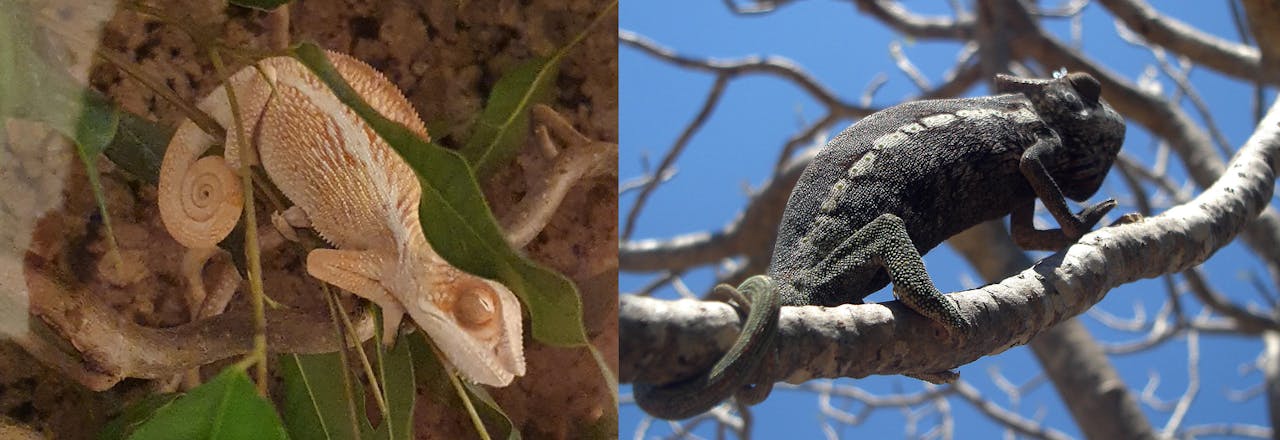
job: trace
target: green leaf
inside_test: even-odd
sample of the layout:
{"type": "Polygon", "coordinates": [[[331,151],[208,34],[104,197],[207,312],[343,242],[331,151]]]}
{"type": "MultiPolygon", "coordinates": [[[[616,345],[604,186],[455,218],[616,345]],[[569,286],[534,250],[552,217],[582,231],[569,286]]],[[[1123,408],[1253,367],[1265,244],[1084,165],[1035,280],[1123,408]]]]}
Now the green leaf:
{"type": "Polygon", "coordinates": [[[378,343],[379,357],[379,374],[381,388],[385,394],[389,415],[384,415],[383,423],[375,430],[372,439],[412,440],[413,411],[417,393],[415,385],[413,360],[410,345],[401,340],[392,350],[387,351],[383,344],[378,343]]]}
{"type": "MultiPolygon", "coordinates": [[[[348,407],[347,396],[344,387],[346,367],[342,362],[340,352],[310,355],[288,354],[280,356],[280,368],[284,383],[284,397],[281,409],[285,425],[291,438],[298,440],[320,439],[329,440],[358,439],[358,424],[348,407]]],[[[353,389],[353,398],[363,400],[363,393],[356,394],[353,389]]]]}
{"type": "Polygon", "coordinates": [[[267,11],[269,11],[290,2],[292,0],[230,0],[230,3],[240,6],[245,7],[267,11]]]}
{"type": "MultiPolygon", "coordinates": [[[[452,373],[446,370],[423,332],[415,332],[403,342],[410,346],[418,384],[423,387],[423,395],[447,407],[464,410],[464,404],[451,385],[449,377],[452,373]]],[[[476,406],[476,410],[488,433],[495,438],[505,438],[509,440],[518,440],[522,437],[508,417],[491,397],[480,387],[473,387],[479,390],[481,394],[472,393],[473,401],[478,401],[484,404],[476,406]]]]}
{"type": "Polygon", "coordinates": [[[533,104],[546,101],[550,88],[558,73],[561,56],[559,52],[554,57],[539,57],[524,62],[504,74],[494,86],[479,120],[475,123],[472,135],[460,152],[476,171],[478,177],[485,178],[505,166],[519,151],[522,139],[527,135],[529,123],[529,109],[533,104]]]}
{"type": "Polygon", "coordinates": [[[80,154],[87,157],[97,158],[112,140],[116,134],[120,119],[119,111],[104,97],[96,93],[91,93],[86,90],[78,88],[74,89],[81,95],[82,109],[74,129],[72,137],[80,147],[80,154]]]}
{"type": "Polygon", "coordinates": [[[98,440],[123,440],[140,424],[147,420],[159,409],[166,406],[180,396],[176,394],[168,393],[164,394],[151,394],[124,410],[121,415],[106,424],[98,436],[98,440]]]}
{"type": "Polygon", "coordinates": [[[257,394],[252,383],[244,371],[229,367],[213,379],[183,396],[160,408],[127,438],[134,440],[198,439],[222,440],[245,439],[287,439],[283,426],[271,403],[257,394]]]}
{"type": "Polygon", "coordinates": [[[582,323],[581,305],[574,285],[562,276],[526,259],[508,245],[487,205],[471,170],[459,155],[436,145],[425,142],[403,126],[385,118],[365,103],[336,71],[319,48],[311,44],[304,44],[294,49],[294,55],[328,85],[342,102],[351,108],[403,157],[417,175],[422,188],[420,215],[426,236],[433,248],[452,265],[479,276],[500,281],[514,292],[526,305],[531,316],[533,337],[549,345],[578,346],[588,343],[582,323]]]}
{"type": "Polygon", "coordinates": [[[538,57],[525,61],[504,74],[494,86],[479,120],[475,123],[471,137],[460,151],[475,170],[478,177],[485,178],[507,164],[517,153],[528,131],[529,121],[529,110],[534,104],[548,100],[551,87],[558,75],[560,62],[568,52],[617,7],[616,0],[602,9],[587,27],[583,29],[566,44],[549,57],[538,57]]]}
{"type": "Polygon", "coordinates": [[[152,122],[127,112],[121,112],[119,123],[115,136],[102,152],[116,165],[149,183],[157,183],[164,152],[174,132],[172,128],[152,122]]]}
{"type": "Polygon", "coordinates": [[[478,412],[481,419],[491,432],[496,428],[499,433],[506,432],[505,438],[512,440],[519,440],[521,436],[520,432],[514,428],[514,424],[497,403],[488,393],[484,387],[468,382],[464,382],[464,386],[468,394],[473,402],[479,402],[483,404],[475,407],[478,412]]]}

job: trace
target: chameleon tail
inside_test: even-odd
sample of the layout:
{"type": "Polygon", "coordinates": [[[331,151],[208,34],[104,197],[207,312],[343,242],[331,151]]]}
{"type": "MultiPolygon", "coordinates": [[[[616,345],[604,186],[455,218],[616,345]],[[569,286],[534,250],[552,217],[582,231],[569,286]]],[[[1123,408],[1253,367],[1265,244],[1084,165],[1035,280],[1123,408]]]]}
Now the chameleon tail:
{"type": "Polygon", "coordinates": [[[772,384],[758,384],[753,388],[746,388],[755,377],[762,360],[772,351],[777,332],[781,303],[776,291],[776,284],[770,277],[761,275],[751,277],[742,283],[736,291],[731,287],[723,285],[717,287],[717,293],[726,293],[737,296],[738,301],[749,304],[749,312],[739,337],[724,356],[708,371],[685,381],[657,386],[649,384],[638,383],[632,386],[636,404],[650,414],[665,419],[683,419],[705,412],[729,397],[738,394],[750,403],[757,403],[767,396],[772,384]]]}
{"type": "Polygon", "coordinates": [[[221,156],[199,157],[214,144],[215,140],[189,120],[185,120],[177,129],[168,147],[161,166],[158,190],[158,204],[165,227],[178,242],[189,248],[212,248],[234,228],[243,208],[241,188],[239,176],[229,168],[221,156]]]}

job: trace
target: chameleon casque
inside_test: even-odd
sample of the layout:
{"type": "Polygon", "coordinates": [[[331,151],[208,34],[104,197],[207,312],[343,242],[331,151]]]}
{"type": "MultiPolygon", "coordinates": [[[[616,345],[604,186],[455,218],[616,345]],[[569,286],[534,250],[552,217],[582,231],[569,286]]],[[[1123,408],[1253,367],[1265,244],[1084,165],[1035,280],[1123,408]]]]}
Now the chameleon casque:
{"type": "MultiPolygon", "coordinates": [[[[419,224],[420,183],[406,162],[302,64],[291,57],[273,57],[239,71],[198,105],[227,130],[223,156],[202,156],[216,141],[187,119],[179,126],[163,159],[158,192],[162,221],[177,241],[191,249],[212,249],[236,224],[242,211],[240,180],[235,171],[242,165],[231,107],[224,87],[233,86],[246,138],[273,184],[295,205],[282,216],[293,226],[310,226],[335,249],[316,249],[307,254],[306,267],[310,275],[374,302],[383,309],[384,341],[392,342],[405,312],[422,327],[444,354],[449,364],[469,381],[502,387],[525,373],[520,303],[510,290],[499,283],[471,275],[451,266],[430,247],[419,224]]],[[[409,102],[390,81],[365,63],[343,54],[327,52],[328,59],[345,80],[376,110],[427,140],[426,128],[409,102]]]]}
{"type": "MultiPolygon", "coordinates": [[[[804,170],[788,201],[777,235],[768,277],[754,276],[741,286],[752,304],[738,341],[709,373],[678,384],[639,387],[635,399],[647,412],[663,418],[685,418],[705,411],[732,394],[746,391],[760,358],[767,355],[776,326],[778,304],[790,306],[860,304],[866,296],[893,282],[894,295],[908,307],[954,331],[966,331],[973,324],[930,280],[920,256],[948,238],[982,222],[1011,215],[1011,231],[1015,242],[1025,249],[1056,250],[1074,243],[1116,205],[1113,199],[1099,202],[1073,215],[1064,198],[1085,201],[1099,189],[1122,144],[1125,131],[1124,119],[1101,99],[1101,86],[1091,75],[1076,72],[1039,80],[997,74],[995,81],[996,96],[906,102],[865,117],[832,139],[804,170]],[[1036,231],[1032,222],[1037,197],[1062,228],[1036,231]]],[[[764,393],[738,395],[759,402],[767,393],[767,383],[764,393]]]]}

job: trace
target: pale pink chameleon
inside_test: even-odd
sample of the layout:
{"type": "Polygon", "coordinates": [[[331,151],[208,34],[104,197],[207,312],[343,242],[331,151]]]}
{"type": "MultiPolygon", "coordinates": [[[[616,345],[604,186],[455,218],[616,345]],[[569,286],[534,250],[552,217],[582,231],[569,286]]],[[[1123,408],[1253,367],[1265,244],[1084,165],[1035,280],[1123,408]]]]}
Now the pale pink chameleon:
{"type": "MultiPolygon", "coordinates": [[[[462,377],[481,384],[504,386],[525,372],[520,304],[510,290],[497,282],[473,276],[450,265],[435,253],[423,236],[418,213],[421,188],[412,170],[382,139],[301,63],[290,57],[274,57],[235,73],[228,82],[234,87],[246,135],[271,181],[296,205],[281,216],[294,226],[309,226],[337,249],[316,249],[307,256],[306,267],[310,275],[375,302],[383,309],[385,341],[391,342],[405,312],[423,328],[462,377]]],[[[238,170],[240,153],[229,103],[223,84],[198,105],[227,129],[224,156],[199,157],[216,142],[188,119],[180,125],[164,156],[159,187],[159,203],[164,224],[177,241],[194,250],[211,249],[237,224],[242,207],[238,170]]],[[[397,88],[373,68],[347,55],[327,51],[328,58],[340,74],[377,111],[427,140],[425,125],[397,88]]]]}

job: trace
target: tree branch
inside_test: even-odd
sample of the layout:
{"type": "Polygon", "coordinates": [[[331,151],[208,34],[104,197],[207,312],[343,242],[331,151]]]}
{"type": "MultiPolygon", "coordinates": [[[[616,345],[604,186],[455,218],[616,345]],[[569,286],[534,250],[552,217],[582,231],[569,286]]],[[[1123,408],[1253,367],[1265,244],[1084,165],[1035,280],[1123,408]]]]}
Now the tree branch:
{"type": "Polygon", "coordinates": [[[1203,32],[1180,21],[1162,15],[1143,0],[1098,0],[1105,7],[1128,28],[1148,41],[1190,58],[1203,65],[1228,75],[1252,81],[1257,81],[1273,84],[1280,83],[1280,77],[1264,75],[1261,66],[1261,56],[1257,49],[1249,46],[1230,42],[1203,32]]]}
{"type": "Polygon", "coordinates": [[[913,14],[897,2],[885,0],[856,0],[856,5],[859,11],[873,16],[892,28],[903,34],[918,38],[970,40],[974,35],[975,21],[970,17],[961,16],[957,18],[929,17],[913,14]]]}

